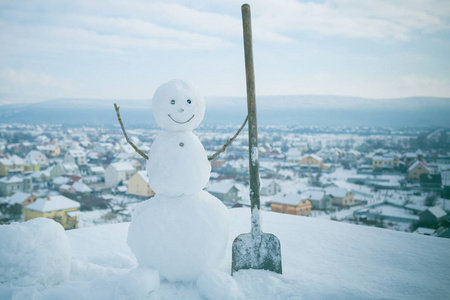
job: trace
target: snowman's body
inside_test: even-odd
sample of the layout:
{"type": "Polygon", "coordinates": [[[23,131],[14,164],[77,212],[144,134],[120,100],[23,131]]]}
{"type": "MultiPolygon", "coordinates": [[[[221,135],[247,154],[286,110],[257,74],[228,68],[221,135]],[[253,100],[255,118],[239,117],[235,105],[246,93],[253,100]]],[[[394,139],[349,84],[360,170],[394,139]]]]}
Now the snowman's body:
{"type": "Polygon", "coordinates": [[[150,185],[157,195],[158,194],[172,197],[193,194],[203,189],[209,181],[211,167],[210,163],[207,159],[207,155],[199,139],[190,131],[169,131],[158,136],[153,143],[149,152],[149,159],[147,163],[147,167],[150,185]]]}
{"type": "Polygon", "coordinates": [[[167,131],[158,136],[150,148],[147,166],[150,185],[157,195],[137,206],[133,215],[128,234],[128,244],[136,256],[140,267],[155,269],[164,277],[171,281],[195,281],[202,273],[221,266],[228,240],[230,223],[228,211],[221,201],[203,190],[209,179],[211,167],[204,149],[199,140],[191,131],[199,125],[203,118],[205,107],[203,98],[188,82],[181,80],[173,80],[159,87],[153,98],[153,113],[158,124],[167,131]]]}

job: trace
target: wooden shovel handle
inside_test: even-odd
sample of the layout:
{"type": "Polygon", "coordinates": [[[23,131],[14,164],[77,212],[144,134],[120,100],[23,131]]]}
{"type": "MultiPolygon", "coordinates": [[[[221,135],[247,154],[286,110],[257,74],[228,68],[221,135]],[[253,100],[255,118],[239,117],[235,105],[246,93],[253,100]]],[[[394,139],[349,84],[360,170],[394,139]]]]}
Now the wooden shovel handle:
{"type": "Polygon", "coordinates": [[[249,132],[249,162],[250,184],[250,196],[252,212],[255,208],[260,209],[260,194],[259,196],[260,188],[258,162],[258,144],[257,121],[255,91],[254,67],[253,62],[252,39],[251,19],[250,8],[249,4],[245,4],[241,7],[243,22],[243,31],[244,45],[245,61],[246,77],[247,97],[249,132]]]}

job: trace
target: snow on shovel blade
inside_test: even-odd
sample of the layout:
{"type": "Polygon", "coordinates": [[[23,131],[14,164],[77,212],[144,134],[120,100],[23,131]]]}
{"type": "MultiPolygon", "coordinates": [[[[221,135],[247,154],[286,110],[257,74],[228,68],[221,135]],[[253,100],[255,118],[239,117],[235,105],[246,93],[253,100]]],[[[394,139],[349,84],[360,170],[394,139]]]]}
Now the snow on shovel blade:
{"type": "Polygon", "coordinates": [[[259,269],[271,271],[281,274],[282,270],[281,256],[280,241],[275,235],[267,233],[261,233],[260,238],[252,236],[252,232],[238,235],[235,239],[232,246],[232,274],[242,269],[259,269]]]}

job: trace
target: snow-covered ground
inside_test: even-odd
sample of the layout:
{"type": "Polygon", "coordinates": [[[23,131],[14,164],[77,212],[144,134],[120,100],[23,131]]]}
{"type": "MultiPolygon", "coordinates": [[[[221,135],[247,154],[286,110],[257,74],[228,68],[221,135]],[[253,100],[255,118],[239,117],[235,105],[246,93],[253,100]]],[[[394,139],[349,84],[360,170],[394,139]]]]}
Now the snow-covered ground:
{"type": "MultiPolygon", "coordinates": [[[[450,294],[450,240],[376,228],[359,226],[325,220],[280,214],[262,211],[263,231],[273,233],[280,239],[283,264],[283,275],[259,270],[241,270],[233,276],[238,288],[229,293],[229,298],[242,299],[447,299],[450,294]]],[[[72,250],[72,261],[69,279],[53,287],[45,287],[41,285],[18,286],[5,282],[0,283],[0,299],[114,299],[115,288],[124,276],[136,265],[136,261],[126,242],[129,223],[120,223],[66,231],[72,250]]],[[[203,294],[216,295],[218,300],[226,291],[230,292],[229,281],[215,286],[215,292],[201,284],[191,283],[173,283],[163,280],[159,289],[147,295],[144,299],[204,299],[203,294]]],[[[250,231],[250,210],[246,208],[230,209],[232,225],[230,238],[222,270],[229,274],[231,262],[231,243],[238,234],[250,231]]],[[[26,268],[26,265],[17,265],[16,268],[26,268]]],[[[29,253],[28,249],[23,249],[23,253],[29,253]]],[[[15,238],[20,240],[23,235],[19,235],[15,238]]],[[[51,260],[51,255],[46,255],[47,259],[51,260]]],[[[42,264],[50,263],[43,260],[42,264]]]]}

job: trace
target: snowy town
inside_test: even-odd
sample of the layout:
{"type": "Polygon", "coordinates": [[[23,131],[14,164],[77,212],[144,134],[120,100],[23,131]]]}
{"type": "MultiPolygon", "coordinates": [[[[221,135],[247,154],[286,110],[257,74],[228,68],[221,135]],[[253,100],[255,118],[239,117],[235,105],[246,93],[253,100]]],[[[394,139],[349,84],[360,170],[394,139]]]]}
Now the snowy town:
{"type": "MultiPolygon", "coordinates": [[[[262,210],[311,218],[318,218],[437,237],[450,238],[449,222],[450,202],[450,149],[449,130],[440,128],[426,129],[339,128],[262,126],[259,133],[260,194],[262,210]]],[[[155,195],[148,183],[146,161],[127,142],[118,126],[101,128],[47,125],[1,124],[0,129],[0,224],[25,221],[39,217],[49,218],[58,222],[67,230],[111,223],[130,222],[134,206],[155,195]]],[[[244,130],[227,149],[211,162],[211,177],[205,190],[219,199],[230,209],[250,206],[248,168],[248,145],[247,134],[244,130]]],[[[195,130],[209,156],[222,147],[239,127],[238,126],[204,126],[195,130]]],[[[157,127],[148,129],[130,128],[127,133],[142,152],[147,153],[155,138],[161,131],[157,127]]]]}

